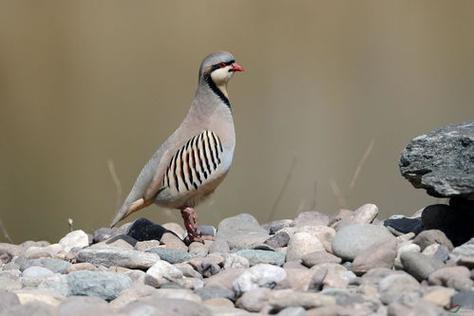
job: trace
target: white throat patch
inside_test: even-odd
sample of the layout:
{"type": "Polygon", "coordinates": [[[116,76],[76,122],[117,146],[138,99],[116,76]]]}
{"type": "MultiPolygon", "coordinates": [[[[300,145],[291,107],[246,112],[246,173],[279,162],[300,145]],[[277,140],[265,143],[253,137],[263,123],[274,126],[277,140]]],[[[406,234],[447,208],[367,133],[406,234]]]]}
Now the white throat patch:
{"type": "Polygon", "coordinates": [[[233,72],[229,71],[231,68],[230,64],[229,66],[223,67],[219,69],[215,70],[211,73],[211,78],[217,87],[224,95],[224,96],[228,98],[227,85],[228,81],[232,78],[233,72]]]}

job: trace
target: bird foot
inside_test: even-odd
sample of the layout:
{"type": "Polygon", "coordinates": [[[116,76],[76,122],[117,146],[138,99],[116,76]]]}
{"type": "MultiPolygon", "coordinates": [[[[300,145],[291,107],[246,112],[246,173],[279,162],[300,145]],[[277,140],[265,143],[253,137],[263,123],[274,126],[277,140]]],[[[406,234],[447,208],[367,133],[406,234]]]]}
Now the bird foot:
{"type": "Polygon", "coordinates": [[[195,241],[199,242],[204,243],[204,239],[199,230],[197,223],[197,214],[195,210],[192,208],[188,207],[180,211],[183,218],[185,227],[187,231],[188,235],[185,240],[186,243],[189,244],[195,241]]]}

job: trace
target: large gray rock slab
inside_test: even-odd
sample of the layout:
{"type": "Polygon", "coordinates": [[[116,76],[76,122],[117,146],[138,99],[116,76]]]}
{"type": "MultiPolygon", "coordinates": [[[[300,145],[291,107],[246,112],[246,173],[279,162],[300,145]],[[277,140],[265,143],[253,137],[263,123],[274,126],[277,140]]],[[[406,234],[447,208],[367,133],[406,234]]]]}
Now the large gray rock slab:
{"type": "Polygon", "coordinates": [[[132,250],[124,250],[112,247],[108,247],[106,248],[92,248],[82,249],[77,255],[77,260],[80,262],[88,262],[97,265],[101,265],[106,267],[117,266],[134,269],[142,269],[144,270],[149,268],[157,261],[161,259],[157,254],[132,250]]]}
{"type": "Polygon", "coordinates": [[[385,227],[369,224],[353,224],[345,226],[338,230],[332,242],[332,249],[334,254],[346,260],[352,260],[363,251],[378,244],[395,240],[395,238],[385,227]]]}
{"type": "Polygon", "coordinates": [[[257,220],[250,214],[243,213],[223,220],[219,223],[216,238],[216,242],[222,241],[226,241],[231,249],[247,249],[265,242],[270,237],[267,231],[261,227],[257,220]]]}
{"type": "Polygon", "coordinates": [[[417,188],[425,188],[430,195],[437,197],[447,197],[460,196],[474,198],[474,165],[473,161],[474,153],[474,121],[458,124],[451,125],[438,129],[434,130],[426,134],[416,137],[406,146],[401,155],[399,167],[402,175],[406,178],[417,188]]]}

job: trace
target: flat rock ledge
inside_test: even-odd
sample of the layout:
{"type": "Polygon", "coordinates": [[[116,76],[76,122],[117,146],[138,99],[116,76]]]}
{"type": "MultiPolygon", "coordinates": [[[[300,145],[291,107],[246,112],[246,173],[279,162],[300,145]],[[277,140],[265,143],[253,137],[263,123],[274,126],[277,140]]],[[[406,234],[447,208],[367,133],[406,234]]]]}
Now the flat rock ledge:
{"type": "Polygon", "coordinates": [[[453,240],[442,231],[407,221],[395,227],[393,219],[385,220],[376,219],[380,210],[373,204],[366,204],[352,211],[345,210],[333,217],[317,211],[302,212],[294,219],[284,219],[262,224],[251,214],[244,213],[221,220],[217,228],[203,224],[202,230],[210,240],[187,245],[182,241],[186,232],[178,223],[155,224],[143,218],[114,229],[100,228],[91,234],[78,230],[68,233],[57,243],[42,241],[28,241],[19,245],[0,243],[0,316],[40,315],[44,316],[81,315],[158,315],[209,316],[277,315],[296,316],[327,315],[448,315],[452,312],[474,313],[474,238],[463,243],[453,240]]]}

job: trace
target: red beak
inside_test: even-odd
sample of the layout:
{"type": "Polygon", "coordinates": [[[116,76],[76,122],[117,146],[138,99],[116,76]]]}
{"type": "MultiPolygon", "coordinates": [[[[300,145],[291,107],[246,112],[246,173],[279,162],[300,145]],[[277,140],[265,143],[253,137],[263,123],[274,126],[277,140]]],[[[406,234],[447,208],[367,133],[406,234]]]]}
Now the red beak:
{"type": "Polygon", "coordinates": [[[232,66],[231,70],[234,72],[242,72],[246,70],[243,67],[236,63],[233,63],[232,66]]]}

